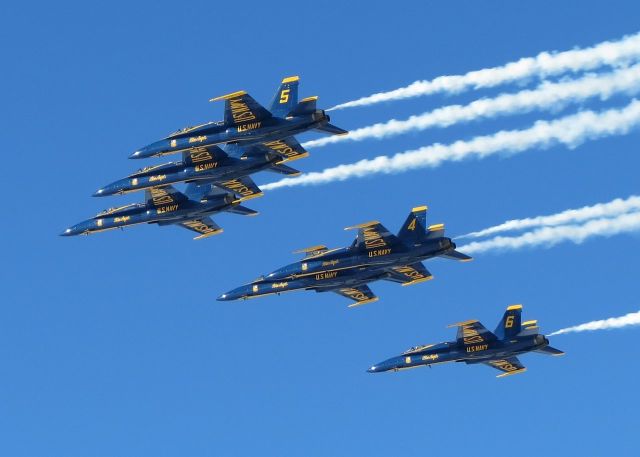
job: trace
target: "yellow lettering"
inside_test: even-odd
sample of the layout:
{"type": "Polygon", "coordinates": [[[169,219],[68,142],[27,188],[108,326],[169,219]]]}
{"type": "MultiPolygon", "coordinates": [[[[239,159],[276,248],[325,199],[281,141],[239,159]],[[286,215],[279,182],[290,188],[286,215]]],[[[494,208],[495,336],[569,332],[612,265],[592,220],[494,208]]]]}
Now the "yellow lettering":
{"type": "Polygon", "coordinates": [[[408,229],[412,231],[415,230],[416,224],[416,219],[414,218],[407,227],[408,229]]]}
{"type": "Polygon", "coordinates": [[[236,124],[256,119],[255,115],[252,112],[244,102],[240,99],[230,99],[229,103],[233,119],[236,124]]]}
{"type": "Polygon", "coordinates": [[[190,151],[190,158],[192,162],[197,163],[206,161],[211,160],[213,159],[210,153],[207,149],[202,149],[198,148],[200,149],[195,149],[190,151]]]}
{"type": "Polygon", "coordinates": [[[206,140],[207,138],[207,136],[203,135],[202,136],[192,137],[189,138],[188,142],[191,143],[202,142],[206,140]]]}
{"type": "Polygon", "coordinates": [[[387,255],[391,253],[391,249],[389,248],[385,249],[384,249],[369,251],[368,254],[369,257],[374,257],[387,255]]]}

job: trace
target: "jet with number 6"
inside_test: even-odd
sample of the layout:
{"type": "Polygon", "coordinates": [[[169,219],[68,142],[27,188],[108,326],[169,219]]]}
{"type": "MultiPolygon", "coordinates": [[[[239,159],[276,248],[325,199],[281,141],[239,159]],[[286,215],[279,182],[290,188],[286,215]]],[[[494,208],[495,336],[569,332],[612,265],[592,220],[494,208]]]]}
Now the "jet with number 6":
{"type": "Polygon", "coordinates": [[[240,91],[214,98],[209,101],[225,100],[224,120],[220,122],[211,122],[192,127],[183,128],[161,140],[150,144],[134,152],[129,158],[136,159],[165,155],[207,146],[228,143],[236,143],[244,145],[273,142],[286,139],[300,133],[315,130],[335,135],[341,135],[349,133],[331,124],[329,116],[322,110],[316,109],[317,96],[308,97],[298,102],[298,92],[299,76],[284,78],[268,110],[262,106],[244,91],[240,91]]]}
{"type": "Polygon", "coordinates": [[[318,292],[334,292],[352,300],[351,307],[373,302],[379,300],[366,284],[378,280],[387,280],[407,286],[430,280],[434,276],[423,266],[422,261],[430,258],[441,257],[461,261],[472,260],[469,256],[456,251],[456,246],[450,238],[444,236],[444,224],[426,226],[426,205],[413,209],[397,235],[393,235],[380,222],[374,221],[348,228],[358,230],[357,237],[349,247],[329,250],[326,246],[316,246],[298,251],[305,254],[304,259],[279,269],[249,284],[237,288],[218,297],[222,301],[251,298],[297,290],[314,290],[318,292]]]}
{"type": "Polygon", "coordinates": [[[467,364],[483,364],[503,372],[496,377],[499,377],[522,373],[527,370],[518,359],[519,355],[530,352],[535,352],[555,356],[564,355],[564,352],[549,346],[549,340],[539,332],[536,320],[521,322],[522,305],[510,305],[494,332],[490,332],[478,320],[471,320],[451,325],[450,327],[458,327],[456,341],[413,347],[403,353],[372,366],[366,371],[373,373],[388,371],[397,371],[449,362],[463,362],[467,364]]]}

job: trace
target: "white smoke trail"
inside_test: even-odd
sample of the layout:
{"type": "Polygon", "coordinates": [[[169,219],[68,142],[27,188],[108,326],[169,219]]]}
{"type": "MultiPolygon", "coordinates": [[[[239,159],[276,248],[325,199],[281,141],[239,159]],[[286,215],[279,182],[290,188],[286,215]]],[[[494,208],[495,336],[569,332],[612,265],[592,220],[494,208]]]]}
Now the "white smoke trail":
{"type": "Polygon", "coordinates": [[[592,70],[604,66],[623,66],[632,62],[640,57],[640,34],[634,34],[617,41],[605,41],[592,47],[561,52],[543,52],[534,57],[524,58],[501,66],[472,71],[462,75],[441,76],[431,80],[416,81],[408,86],[386,92],[378,93],[334,106],[331,110],[341,109],[358,106],[370,105],[382,102],[427,95],[440,92],[452,94],[457,93],[470,89],[488,88],[534,77],[541,78],[571,72],[579,72],[592,70]]]}
{"type": "Polygon", "coordinates": [[[551,336],[575,332],[593,331],[600,330],[615,329],[630,326],[635,326],[640,325],[640,311],[632,313],[629,313],[623,316],[594,321],[559,330],[548,335],[551,336]]]}
{"type": "Polygon", "coordinates": [[[261,186],[265,190],[271,190],[283,187],[306,185],[315,185],[381,173],[389,174],[425,167],[436,167],[446,161],[459,161],[472,157],[482,158],[498,153],[518,153],[534,147],[544,148],[559,144],[574,148],[585,141],[608,136],[625,134],[640,124],[640,102],[634,100],[622,109],[610,109],[602,112],[586,111],[550,121],[538,121],[532,127],[522,130],[501,131],[487,136],[479,136],[467,141],[458,141],[449,145],[435,144],[418,149],[396,154],[392,156],[381,156],[371,159],[365,159],[355,163],[341,165],[318,172],[307,173],[295,178],[287,178],[261,186]]]}
{"type": "Polygon", "coordinates": [[[617,198],[609,202],[597,204],[576,209],[570,209],[551,215],[520,219],[510,220],[498,225],[457,237],[458,238],[474,237],[475,238],[487,236],[502,232],[529,229],[534,227],[555,226],[581,222],[592,219],[601,218],[612,217],[627,213],[640,211],[640,196],[631,196],[626,199],[617,198]]]}
{"type": "Polygon", "coordinates": [[[623,214],[613,218],[603,218],[590,220],[581,225],[564,225],[552,227],[544,227],[516,236],[511,237],[499,236],[488,240],[473,242],[461,247],[460,251],[471,254],[499,250],[515,250],[527,247],[541,246],[548,247],[567,241],[579,244],[592,237],[609,237],[617,234],[634,232],[640,230],[640,212],[623,214]]]}
{"type": "Polygon", "coordinates": [[[521,114],[537,110],[560,109],[568,104],[596,97],[605,100],[618,93],[634,95],[640,92],[640,63],[631,67],[604,74],[590,74],[578,79],[553,83],[545,82],[535,89],[525,90],[511,94],[501,94],[494,98],[480,99],[465,105],[452,105],[439,108],[419,115],[415,115],[405,120],[391,120],[350,131],[349,135],[329,136],[303,143],[303,147],[317,147],[347,141],[360,141],[371,138],[380,139],[413,131],[419,131],[434,127],[446,127],[457,123],[471,121],[483,118],[492,118],[500,115],[521,114]]]}

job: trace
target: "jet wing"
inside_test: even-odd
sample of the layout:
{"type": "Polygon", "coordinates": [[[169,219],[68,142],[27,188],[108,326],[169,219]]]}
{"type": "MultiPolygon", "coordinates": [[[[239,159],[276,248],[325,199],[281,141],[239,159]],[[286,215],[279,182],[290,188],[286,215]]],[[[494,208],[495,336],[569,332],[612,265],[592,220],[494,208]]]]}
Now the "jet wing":
{"type": "Polygon", "coordinates": [[[450,325],[449,327],[458,327],[457,336],[457,343],[463,345],[475,345],[490,341],[498,340],[495,334],[491,332],[479,322],[475,320],[467,321],[450,325]]]}
{"type": "Polygon", "coordinates": [[[367,285],[363,285],[358,287],[346,287],[335,289],[331,289],[331,291],[350,299],[355,300],[355,301],[347,306],[354,307],[374,302],[380,300],[370,289],[367,285]]]}
{"type": "Polygon", "coordinates": [[[391,251],[390,247],[402,245],[402,242],[378,221],[373,221],[362,224],[345,228],[345,230],[358,229],[358,233],[353,245],[355,249],[369,252],[370,257],[389,254],[391,251]]]}
{"type": "Polygon", "coordinates": [[[249,176],[244,176],[236,179],[220,182],[215,182],[215,185],[231,192],[240,195],[240,201],[248,200],[254,198],[262,196],[263,194],[261,190],[249,176]]]}
{"type": "Polygon", "coordinates": [[[195,237],[194,240],[205,238],[210,236],[222,233],[223,229],[215,223],[212,219],[208,217],[204,217],[204,218],[188,220],[179,223],[179,225],[189,230],[196,232],[201,235],[195,237]]]}
{"type": "Polygon", "coordinates": [[[262,106],[243,90],[211,99],[211,101],[225,100],[224,121],[226,125],[235,126],[243,125],[248,130],[260,127],[259,122],[273,116],[267,109],[262,106]]]}
{"type": "Polygon", "coordinates": [[[189,200],[187,196],[170,185],[154,187],[145,190],[145,198],[146,204],[152,207],[157,208],[169,205],[178,205],[189,200]]]}
{"type": "Polygon", "coordinates": [[[422,282],[427,281],[433,278],[432,274],[427,270],[421,262],[418,262],[413,264],[393,267],[386,270],[388,276],[382,279],[399,283],[403,286],[406,286],[422,282]]]}
{"type": "Polygon", "coordinates": [[[293,136],[278,140],[264,143],[262,145],[271,151],[282,156],[283,160],[277,163],[281,164],[286,162],[300,159],[308,156],[309,154],[293,136]]]}
{"type": "Polygon", "coordinates": [[[521,363],[518,358],[514,356],[503,359],[490,360],[482,363],[497,369],[504,372],[496,377],[502,377],[515,374],[521,373],[527,370],[521,363]]]}

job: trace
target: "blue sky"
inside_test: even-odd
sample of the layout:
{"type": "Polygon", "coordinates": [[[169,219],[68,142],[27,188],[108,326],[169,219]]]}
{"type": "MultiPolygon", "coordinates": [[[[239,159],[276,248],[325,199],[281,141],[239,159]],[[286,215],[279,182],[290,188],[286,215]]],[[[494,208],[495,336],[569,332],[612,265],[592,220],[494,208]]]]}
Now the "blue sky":
{"type": "MultiPolygon", "coordinates": [[[[417,455],[473,452],[478,456],[513,450],[524,456],[541,454],[634,455],[638,427],[636,329],[555,336],[551,344],[568,352],[564,358],[524,355],[527,374],[497,380],[491,368],[451,365],[392,374],[370,375],[365,368],[412,345],[454,338],[447,324],[476,317],[492,329],[509,303],[524,303],[525,318],[539,320],[543,332],[637,310],[640,237],[636,234],[592,239],[584,243],[480,255],[469,265],[440,260],[427,262],[436,280],[405,289],[389,282],[372,284],[381,301],[358,309],[347,309],[345,299],[333,294],[298,293],[243,302],[216,303],[215,296],[297,258],[290,251],[317,244],[335,247],[350,244],[353,234],[341,228],[377,218],[395,232],[412,207],[428,203],[430,223],[444,222],[450,235],[458,235],[516,218],[552,213],[638,193],[638,132],[589,142],[573,150],[557,147],[504,157],[445,164],[441,167],[316,186],[276,190],[246,204],[262,213],[256,219],[224,214],[215,218],[226,232],[199,242],[182,229],[146,227],[70,239],[57,236],[63,229],[107,207],[137,201],[140,194],[100,200],[89,196],[98,188],[149,162],[126,160],[130,152],[180,127],[222,118],[222,106],[206,102],[211,97],[244,88],[266,105],[283,76],[301,75],[301,96],[319,95],[323,107],[426,79],[498,65],[547,50],[564,50],[637,33],[640,6],[634,2],[537,2],[531,5],[509,2],[419,2],[391,5],[387,2],[322,2],[273,5],[252,1],[228,4],[115,2],[102,6],[70,2],[2,5],[3,107],[0,111],[5,156],[1,174],[6,197],[3,203],[0,332],[0,456],[74,456],[417,455]]],[[[550,113],[539,112],[370,141],[325,146],[294,165],[306,172],[440,142],[447,143],[505,129],[520,128],[579,109],[627,105],[628,98],[616,97],[550,113]]],[[[518,89],[510,86],[452,97],[439,95],[334,112],[332,122],[349,129],[518,89]]],[[[259,185],[278,179],[278,175],[257,175],[259,185]]]]}

